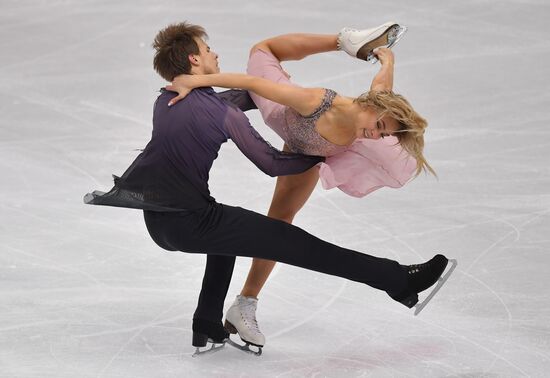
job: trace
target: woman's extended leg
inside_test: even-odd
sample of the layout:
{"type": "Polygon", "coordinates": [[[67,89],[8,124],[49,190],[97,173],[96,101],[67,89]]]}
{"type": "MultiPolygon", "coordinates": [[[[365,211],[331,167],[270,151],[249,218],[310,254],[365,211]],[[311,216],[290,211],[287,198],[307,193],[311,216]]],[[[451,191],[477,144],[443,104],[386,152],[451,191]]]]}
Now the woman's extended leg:
{"type": "Polygon", "coordinates": [[[295,34],[286,34],[267,39],[256,44],[251,49],[251,53],[258,49],[272,53],[279,61],[300,60],[310,55],[337,50],[337,35],[313,34],[293,33],[295,34]]]}

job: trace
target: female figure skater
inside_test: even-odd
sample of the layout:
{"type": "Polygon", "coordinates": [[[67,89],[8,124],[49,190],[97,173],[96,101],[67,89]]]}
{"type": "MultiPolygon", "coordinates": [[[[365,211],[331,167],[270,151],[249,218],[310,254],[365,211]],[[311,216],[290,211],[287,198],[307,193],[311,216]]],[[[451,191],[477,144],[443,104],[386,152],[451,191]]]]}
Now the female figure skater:
{"type": "MultiPolygon", "coordinates": [[[[168,105],[176,103],[194,88],[211,86],[247,89],[267,124],[285,141],[284,151],[327,157],[326,161],[300,174],[278,177],[268,216],[290,224],[310,196],[320,177],[325,188],[338,187],[349,195],[360,197],[383,186],[399,187],[423,170],[436,174],[423,156],[424,133],[427,123],[412,107],[404,97],[393,92],[394,56],[390,49],[402,36],[406,28],[390,22],[377,27],[360,31],[344,28],[338,35],[286,34],[262,41],[252,46],[246,74],[179,75],[166,89],[180,93],[168,105]],[[309,55],[343,49],[351,56],[366,60],[380,60],[381,66],[371,83],[370,90],[356,98],[342,96],[330,89],[318,88],[303,88],[291,83],[289,75],[282,68],[280,62],[290,60],[300,60],[309,55]]],[[[265,337],[259,330],[255,314],[258,295],[275,265],[274,261],[255,258],[242,291],[226,315],[226,326],[231,333],[238,333],[245,342],[260,346],[265,345],[265,337]]]]}

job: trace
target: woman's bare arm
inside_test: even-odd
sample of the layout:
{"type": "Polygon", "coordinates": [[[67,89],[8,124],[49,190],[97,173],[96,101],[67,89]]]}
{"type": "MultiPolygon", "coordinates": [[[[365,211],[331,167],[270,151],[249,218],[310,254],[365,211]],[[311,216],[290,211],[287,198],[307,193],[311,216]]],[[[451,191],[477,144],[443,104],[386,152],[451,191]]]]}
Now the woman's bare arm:
{"type": "Polygon", "coordinates": [[[193,88],[213,86],[228,88],[239,88],[248,90],[254,92],[258,95],[273,101],[292,108],[302,115],[309,115],[318,107],[325,90],[318,88],[304,88],[286,84],[276,83],[266,79],[244,74],[226,73],[219,74],[197,75],[180,75],[173,79],[172,85],[166,86],[167,90],[178,92],[180,94],[172,100],[170,105],[172,105],[188,94],[193,88]]]}
{"type": "Polygon", "coordinates": [[[390,49],[386,48],[378,48],[375,52],[381,64],[381,67],[379,71],[375,76],[371,84],[371,90],[378,91],[389,90],[393,90],[394,61],[394,57],[393,53],[390,49]]]}

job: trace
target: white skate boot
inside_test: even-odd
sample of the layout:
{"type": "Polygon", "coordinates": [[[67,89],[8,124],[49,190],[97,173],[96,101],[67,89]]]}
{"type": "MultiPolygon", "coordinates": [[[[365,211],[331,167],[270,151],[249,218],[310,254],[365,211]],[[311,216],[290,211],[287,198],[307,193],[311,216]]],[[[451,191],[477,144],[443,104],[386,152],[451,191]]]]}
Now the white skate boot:
{"type": "Polygon", "coordinates": [[[364,60],[371,61],[374,65],[378,60],[372,51],[379,47],[385,47],[390,48],[396,44],[403,36],[408,29],[394,22],[387,22],[379,26],[369,29],[359,30],[348,28],[344,28],[339,32],[337,42],[338,50],[343,50],[352,56],[364,60]]]}
{"type": "Polygon", "coordinates": [[[230,334],[238,334],[241,339],[246,345],[243,346],[233,342],[230,337],[227,342],[230,345],[244,351],[260,356],[262,352],[262,348],[265,343],[265,338],[259,329],[255,314],[258,300],[254,298],[238,295],[235,301],[226,314],[225,327],[230,334]],[[257,347],[257,350],[250,349],[250,345],[257,347]]]}

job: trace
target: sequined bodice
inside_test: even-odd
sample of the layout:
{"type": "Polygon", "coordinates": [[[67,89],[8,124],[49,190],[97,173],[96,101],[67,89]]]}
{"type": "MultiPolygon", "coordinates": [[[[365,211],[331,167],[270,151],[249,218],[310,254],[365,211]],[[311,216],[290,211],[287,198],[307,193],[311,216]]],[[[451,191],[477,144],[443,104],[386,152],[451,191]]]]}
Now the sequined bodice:
{"type": "Polygon", "coordinates": [[[287,137],[285,141],[289,148],[294,152],[310,155],[325,156],[332,156],[347,149],[347,146],[342,146],[331,143],[320,135],[315,128],[315,122],[320,118],[322,114],[330,108],[334,99],[337,95],[336,92],[330,89],[326,89],[323,99],[319,107],[309,116],[303,116],[288,106],[285,112],[285,118],[286,122],[284,130],[287,137]]]}

